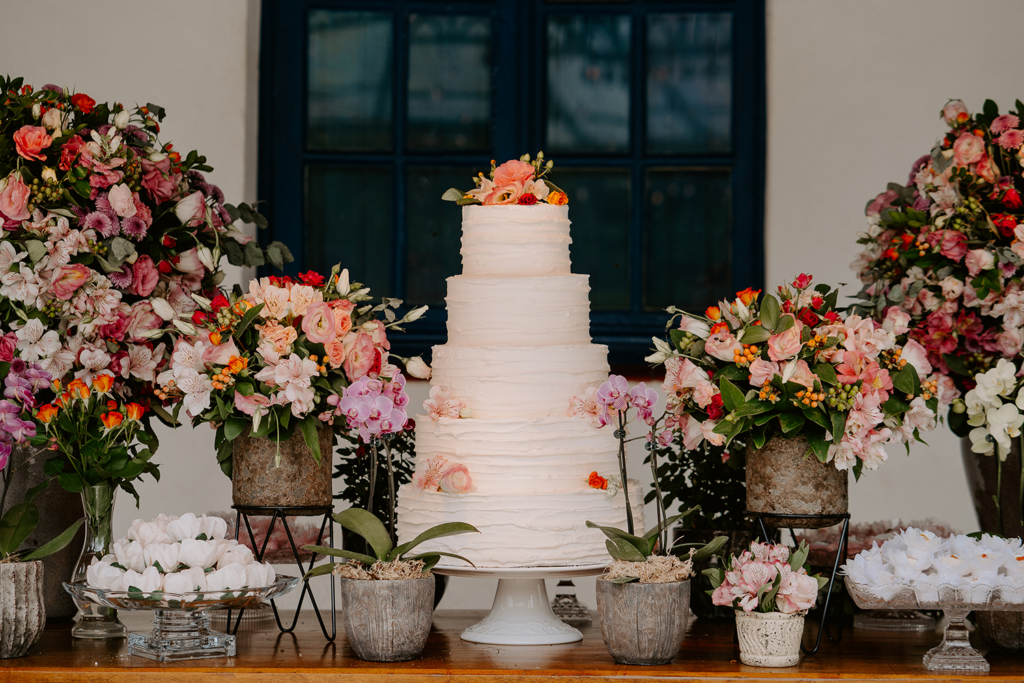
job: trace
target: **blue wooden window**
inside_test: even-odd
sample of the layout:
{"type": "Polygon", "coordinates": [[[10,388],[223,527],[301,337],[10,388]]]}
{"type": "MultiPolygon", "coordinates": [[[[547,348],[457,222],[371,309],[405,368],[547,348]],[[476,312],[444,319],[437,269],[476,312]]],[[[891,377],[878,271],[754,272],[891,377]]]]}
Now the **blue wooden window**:
{"type": "Polygon", "coordinates": [[[594,2],[571,0],[264,0],[261,47],[259,192],[271,220],[271,238],[285,242],[297,258],[288,270],[327,269],[339,260],[377,293],[433,306],[427,317],[399,340],[399,353],[419,353],[445,338],[444,278],[459,272],[459,207],[439,200],[447,187],[468,187],[475,172],[528,151],[542,150],[557,163],[552,178],[569,193],[574,271],[591,274],[593,337],[611,347],[613,363],[637,363],[662,328],[667,304],[700,309],[740,288],[763,285],[763,208],[765,129],[764,0],[609,0],[594,2]]]}

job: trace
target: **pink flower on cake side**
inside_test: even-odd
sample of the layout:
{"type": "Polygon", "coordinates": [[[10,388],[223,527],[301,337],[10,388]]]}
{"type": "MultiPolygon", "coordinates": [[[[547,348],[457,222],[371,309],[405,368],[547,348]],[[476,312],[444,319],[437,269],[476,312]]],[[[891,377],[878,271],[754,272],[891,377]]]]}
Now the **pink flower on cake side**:
{"type": "Polygon", "coordinates": [[[432,420],[436,421],[442,418],[456,419],[460,418],[462,410],[466,407],[464,402],[460,400],[452,398],[448,391],[444,388],[439,386],[433,386],[430,391],[429,398],[425,400],[423,406],[432,420]]]}
{"type": "Polygon", "coordinates": [[[415,472],[412,478],[413,487],[418,490],[425,490],[436,491],[444,474],[448,471],[449,467],[447,459],[440,455],[428,460],[425,468],[415,472]]]}
{"type": "Polygon", "coordinates": [[[469,492],[472,485],[472,480],[466,466],[462,464],[454,464],[443,473],[438,485],[441,491],[447,493],[465,493],[469,492]]]}
{"type": "Polygon", "coordinates": [[[569,416],[584,419],[593,427],[598,428],[605,426],[607,423],[604,416],[604,412],[599,404],[597,400],[597,387],[591,386],[582,394],[577,394],[569,399],[569,416]]]}

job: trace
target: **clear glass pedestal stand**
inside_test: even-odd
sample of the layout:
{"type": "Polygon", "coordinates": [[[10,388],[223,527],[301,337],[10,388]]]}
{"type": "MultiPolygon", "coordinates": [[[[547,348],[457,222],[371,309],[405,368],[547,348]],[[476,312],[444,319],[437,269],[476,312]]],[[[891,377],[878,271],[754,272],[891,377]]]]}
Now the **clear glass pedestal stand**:
{"type": "Polygon", "coordinates": [[[854,616],[853,624],[855,629],[874,631],[905,632],[915,632],[934,631],[938,625],[935,618],[923,612],[916,610],[875,610],[858,614],[854,616]]]}
{"type": "Polygon", "coordinates": [[[949,623],[945,630],[942,643],[925,654],[923,660],[926,669],[933,671],[949,671],[971,673],[988,673],[991,666],[980,653],[969,644],[969,632],[964,619],[971,610],[947,607],[943,610],[949,619],[949,623]]]}
{"type": "Polygon", "coordinates": [[[132,633],[128,635],[129,653],[159,662],[230,656],[236,655],[235,636],[210,630],[210,616],[208,611],[190,612],[175,610],[155,610],[153,617],[153,627],[151,633],[132,633]]]}

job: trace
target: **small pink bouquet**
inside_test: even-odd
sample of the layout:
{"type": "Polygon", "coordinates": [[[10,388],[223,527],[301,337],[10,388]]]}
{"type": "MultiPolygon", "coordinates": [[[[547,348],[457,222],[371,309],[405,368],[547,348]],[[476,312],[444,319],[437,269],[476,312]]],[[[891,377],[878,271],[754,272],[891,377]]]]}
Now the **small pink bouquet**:
{"type": "Polygon", "coordinates": [[[568,201],[566,193],[545,177],[550,172],[554,165],[552,160],[545,161],[542,151],[533,159],[527,154],[499,165],[492,160],[490,173],[486,176],[481,172],[474,178],[475,188],[467,192],[452,188],[445,192],[441,199],[448,201],[454,201],[460,205],[470,205],[474,204],[487,206],[508,205],[520,205],[527,206],[545,203],[555,205],[565,205],[568,201]]]}
{"type": "Polygon", "coordinates": [[[828,580],[817,575],[809,575],[804,565],[810,549],[804,541],[794,553],[785,545],[753,542],[749,550],[730,558],[725,569],[711,568],[702,572],[710,578],[714,590],[710,592],[713,604],[720,606],[731,606],[735,609],[750,612],[756,611],[765,613],[776,612],[790,614],[807,611],[815,604],[819,590],[827,584],[828,580]]]}

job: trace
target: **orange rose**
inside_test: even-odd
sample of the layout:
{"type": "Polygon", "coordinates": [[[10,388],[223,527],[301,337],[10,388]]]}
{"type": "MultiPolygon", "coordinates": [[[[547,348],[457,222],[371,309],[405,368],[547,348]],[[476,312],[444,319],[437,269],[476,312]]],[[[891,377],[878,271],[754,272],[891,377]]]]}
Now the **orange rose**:
{"type": "Polygon", "coordinates": [[[68,386],[68,392],[73,399],[87,399],[92,394],[90,389],[81,379],[74,379],[68,386]]]}
{"type": "Polygon", "coordinates": [[[131,403],[126,406],[127,415],[130,420],[140,420],[146,411],[145,407],[137,403],[131,403]]]}
{"type": "Polygon", "coordinates": [[[48,135],[45,128],[36,126],[24,125],[13,136],[17,153],[25,159],[45,161],[47,155],[40,153],[52,145],[52,137],[48,135]]]}
{"type": "Polygon", "coordinates": [[[69,394],[66,392],[55,398],[53,402],[57,407],[62,408],[66,407],[71,398],[69,394]]]}
{"type": "Polygon", "coordinates": [[[61,381],[58,379],[54,379],[52,383],[52,388],[55,393],[60,393],[63,388],[61,381]]]}
{"type": "Polygon", "coordinates": [[[750,306],[753,301],[755,301],[760,294],[762,290],[754,290],[749,287],[737,293],[737,296],[742,303],[747,306],[750,306]]]}
{"type": "Polygon", "coordinates": [[[111,430],[121,425],[124,419],[124,415],[120,412],[112,411],[105,414],[100,418],[107,430],[111,430]]]}
{"type": "Polygon", "coordinates": [[[47,425],[58,413],[58,408],[54,405],[49,403],[40,406],[36,413],[37,420],[47,425]]]}
{"type": "Polygon", "coordinates": [[[210,334],[210,341],[213,345],[218,346],[222,344],[222,337],[220,331],[215,331],[210,334]]]}
{"type": "Polygon", "coordinates": [[[566,205],[568,202],[567,195],[563,192],[555,191],[551,191],[548,195],[546,199],[547,203],[554,205],[566,205]]]}
{"type": "Polygon", "coordinates": [[[728,325],[724,321],[720,321],[712,326],[709,331],[709,336],[716,334],[720,332],[729,332],[728,325]]]}
{"type": "Polygon", "coordinates": [[[608,486],[608,482],[606,478],[602,477],[595,471],[590,474],[588,481],[589,486],[596,489],[606,490],[608,486]]]}
{"type": "Polygon", "coordinates": [[[717,321],[721,319],[721,311],[719,307],[715,306],[711,306],[706,309],[705,313],[706,317],[712,320],[717,321]]]}
{"type": "Polygon", "coordinates": [[[341,338],[339,337],[326,344],[324,348],[331,367],[336,369],[342,366],[346,358],[346,348],[341,338]]]}
{"type": "Polygon", "coordinates": [[[227,371],[230,373],[235,375],[248,367],[248,361],[246,358],[238,356],[231,356],[229,360],[227,371]]]}
{"type": "Polygon", "coordinates": [[[118,403],[114,400],[108,400],[106,404],[108,410],[117,410],[118,408],[118,403]]]}
{"type": "Polygon", "coordinates": [[[114,382],[113,376],[104,374],[103,375],[99,375],[94,378],[92,383],[93,389],[102,395],[110,392],[114,382]]]}

